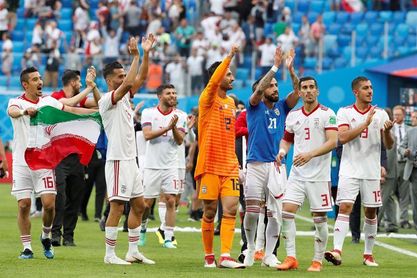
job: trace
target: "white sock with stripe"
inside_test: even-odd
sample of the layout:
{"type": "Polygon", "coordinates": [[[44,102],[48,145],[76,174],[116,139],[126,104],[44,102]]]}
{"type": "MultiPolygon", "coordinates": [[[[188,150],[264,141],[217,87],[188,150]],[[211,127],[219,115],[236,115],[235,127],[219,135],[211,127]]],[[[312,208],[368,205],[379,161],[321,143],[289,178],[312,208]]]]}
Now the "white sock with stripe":
{"type": "Polygon", "coordinates": [[[295,214],[288,212],[283,212],[282,214],[283,222],[282,233],[282,237],[284,241],[287,256],[291,256],[295,258],[296,256],[295,236],[296,232],[295,222],[294,217],[295,219],[295,214]]]}
{"type": "Polygon", "coordinates": [[[31,243],[31,235],[21,235],[20,238],[23,246],[23,250],[27,249],[32,250],[31,243]]]}
{"type": "Polygon", "coordinates": [[[369,219],[365,217],[365,222],[363,227],[365,239],[365,246],[364,255],[371,255],[374,247],[375,241],[377,234],[377,216],[373,219],[369,219]]]}
{"type": "Polygon", "coordinates": [[[349,215],[340,214],[339,213],[335,223],[334,230],[334,250],[339,252],[341,253],[343,246],[344,240],[348,232],[349,228],[349,215]]]}
{"type": "Polygon", "coordinates": [[[255,250],[259,250],[264,249],[265,245],[265,208],[260,208],[260,210],[258,218],[256,236],[256,243],[255,250]]]}
{"type": "Polygon", "coordinates": [[[165,240],[169,240],[172,241],[172,238],[174,234],[174,227],[166,226],[165,227],[165,240]]]}
{"type": "Polygon", "coordinates": [[[318,217],[313,217],[315,228],[316,229],[315,233],[314,252],[314,256],[313,260],[315,261],[322,262],[326,248],[328,239],[328,230],[327,217],[325,216],[316,216],[318,217]]]}
{"type": "Polygon", "coordinates": [[[256,225],[258,220],[260,209],[260,207],[255,205],[248,205],[247,207],[246,205],[246,210],[244,220],[244,227],[247,240],[248,248],[252,250],[255,250],[255,243],[256,229],[256,225]]]}
{"type": "Polygon", "coordinates": [[[105,227],[105,233],[106,251],[106,256],[115,256],[115,250],[118,233],[118,227],[105,227]]]}
{"type": "Polygon", "coordinates": [[[42,226],[42,236],[41,234],[42,239],[51,238],[51,233],[52,225],[48,227],[42,226]]]}
{"type": "Polygon", "coordinates": [[[140,226],[136,227],[138,228],[130,229],[128,229],[128,233],[129,247],[128,252],[130,253],[134,253],[138,252],[138,248],[137,245],[139,240],[140,230],[140,226]]]}

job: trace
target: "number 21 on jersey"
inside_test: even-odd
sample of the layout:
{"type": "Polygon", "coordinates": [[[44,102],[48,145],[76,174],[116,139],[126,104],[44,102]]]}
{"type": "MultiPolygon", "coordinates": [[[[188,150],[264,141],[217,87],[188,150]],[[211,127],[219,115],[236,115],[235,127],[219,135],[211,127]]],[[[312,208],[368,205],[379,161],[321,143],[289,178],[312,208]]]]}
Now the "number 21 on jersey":
{"type": "Polygon", "coordinates": [[[277,119],[275,118],[269,118],[269,122],[268,129],[276,129],[277,125],[277,119]]]}

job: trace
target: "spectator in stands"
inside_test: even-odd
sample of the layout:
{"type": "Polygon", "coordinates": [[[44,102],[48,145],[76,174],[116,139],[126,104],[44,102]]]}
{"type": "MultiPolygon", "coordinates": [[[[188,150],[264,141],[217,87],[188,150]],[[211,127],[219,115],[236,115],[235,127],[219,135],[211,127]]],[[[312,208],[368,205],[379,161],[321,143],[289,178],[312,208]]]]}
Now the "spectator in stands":
{"type": "Polygon", "coordinates": [[[284,34],[281,34],[277,39],[278,44],[281,45],[281,48],[284,54],[288,53],[292,48],[295,48],[298,42],[298,37],[295,36],[293,31],[291,27],[289,26],[288,25],[285,29],[285,30],[284,34]]]}
{"type": "Polygon", "coordinates": [[[254,17],[253,16],[249,16],[247,21],[242,22],[242,31],[244,32],[246,39],[246,51],[251,52],[252,52],[253,47],[256,46],[255,33],[254,21],[254,17]]]}
{"type": "Polygon", "coordinates": [[[118,28],[123,26],[123,15],[120,10],[118,1],[109,1],[108,3],[110,14],[110,19],[109,26],[108,26],[110,29],[117,30],[118,28]]]}
{"type": "Polygon", "coordinates": [[[1,61],[1,69],[3,74],[7,76],[7,84],[9,84],[10,79],[12,70],[13,60],[14,60],[13,55],[13,44],[8,33],[3,33],[2,36],[3,43],[2,48],[1,61]]]}
{"type": "Polygon", "coordinates": [[[83,6],[85,5],[80,5],[80,6],[76,8],[73,17],[73,22],[76,38],[75,44],[76,48],[83,48],[87,30],[88,29],[90,20],[88,11],[88,7],[83,6]]]}
{"type": "Polygon", "coordinates": [[[149,16],[149,23],[146,29],[146,35],[151,34],[151,33],[155,34],[160,27],[162,26],[161,16],[158,14],[153,14],[149,16]]]}
{"type": "Polygon", "coordinates": [[[272,39],[271,37],[267,37],[264,44],[263,44],[258,47],[258,51],[261,53],[260,60],[259,66],[260,65],[262,69],[262,74],[266,74],[273,65],[274,63],[274,58],[276,46],[272,43],[272,39]]]}
{"type": "Polygon", "coordinates": [[[126,18],[125,25],[125,30],[132,36],[140,36],[140,20],[141,10],[137,4],[137,0],[131,0],[129,8],[125,10],[125,20],[126,18]]]}
{"type": "Polygon", "coordinates": [[[311,26],[310,34],[311,38],[311,42],[314,55],[317,55],[318,53],[318,49],[319,43],[322,39],[324,37],[325,31],[325,26],[322,19],[322,15],[318,15],[317,19],[316,20],[311,26]]]}
{"type": "Polygon", "coordinates": [[[98,8],[96,11],[96,17],[101,23],[102,21],[106,24],[104,25],[107,26],[109,21],[110,16],[110,12],[108,7],[107,6],[105,2],[100,1],[98,4],[98,8]]]}
{"type": "Polygon", "coordinates": [[[185,59],[178,54],[177,54],[171,62],[165,67],[166,77],[167,83],[171,83],[176,89],[177,94],[178,96],[182,96],[187,95],[185,84],[186,79],[185,78],[185,74],[186,63],[185,59]]]}
{"type": "Polygon", "coordinates": [[[413,127],[417,127],[417,111],[415,111],[411,113],[411,124],[413,127]]]}
{"type": "Polygon", "coordinates": [[[24,16],[27,18],[33,17],[35,14],[35,13],[37,6],[37,0],[24,0],[24,16]]]}
{"type": "Polygon", "coordinates": [[[208,69],[214,62],[219,61],[223,58],[222,57],[220,49],[217,43],[211,43],[206,55],[206,63],[205,68],[208,69]]]}
{"type": "Polygon", "coordinates": [[[116,31],[112,29],[110,29],[108,33],[106,28],[107,27],[103,25],[103,19],[100,20],[102,20],[101,25],[101,31],[103,36],[104,42],[103,44],[104,48],[104,58],[103,63],[106,64],[111,62],[117,60],[119,56],[120,42],[123,30],[120,26],[116,31]]]}
{"type": "Polygon", "coordinates": [[[21,66],[23,69],[26,68],[32,67],[39,68],[39,67],[41,64],[41,58],[39,54],[39,49],[37,46],[33,46],[30,48],[28,48],[25,52],[21,62],[21,66]]]}
{"type": "Polygon", "coordinates": [[[194,27],[188,24],[186,19],[182,19],[180,23],[180,24],[175,31],[175,35],[177,39],[177,45],[179,54],[184,57],[188,57],[190,53],[191,41],[192,36],[194,35],[195,31],[194,27]]]}
{"type": "Polygon", "coordinates": [[[197,31],[197,32],[192,41],[192,43],[191,47],[197,49],[197,55],[204,56],[205,56],[209,46],[209,42],[205,39],[203,34],[202,31],[197,31]]]}
{"type": "MultiPolygon", "coordinates": [[[[240,46],[240,51],[243,52],[245,47],[246,39],[245,33],[244,33],[242,29],[237,22],[233,22],[231,26],[231,29],[229,33],[230,40],[232,44],[239,44],[240,46]]],[[[229,52],[231,48],[230,48],[225,51],[229,52]]]]}
{"type": "Polygon", "coordinates": [[[50,20],[45,26],[45,33],[44,31],[45,36],[46,48],[48,52],[55,47],[59,49],[61,42],[61,37],[63,36],[63,32],[57,27],[57,24],[55,20],[50,20]]]}
{"type": "Polygon", "coordinates": [[[182,0],[174,0],[170,7],[169,6],[167,14],[170,21],[170,26],[172,27],[171,30],[173,31],[177,28],[179,23],[181,20],[186,18],[186,9],[184,5],[182,0]]]}
{"type": "Polygon", "coordinates": [[[8,33],[9,18],[9,14],[4,2],[2,4],[0,1],[0,39],[2,39],[4,33],[8,33]]]}
{"type": "Polygon", "coordinates": [[[43,86],[46,87],[50,87],[56,89],[58,86],[58,74],[60,62],[60,57],[59,50],[55,47],[57,46],[53,45],[49,54],[45,70],[44,81],[43,86]]]}
{"type": "Polygon", "coordinates": [[[304,57],[310,57],[311,50],[310,35],[310,24],[306,15],[302,15],[302,20],[301,27],[298,34],[300,39],[301,53],[301,61],[304,61],[304,57]]]}
{"type": "Polygon", "coordinates": [[[221,15],[221,17],[224,13],[224,5],[227,0],[209,0],[210,4],[210,12],[211,12],[217,15],[221,15]]]}
{"type": "Polygon", "coordinates": [[[192,48],[191,52],[191,56],[187,58],[187,66],[188,72],[191,78],[191,90],[192,94],[197,94],[202,91],[204,83],[203,82],[203,67],[204,57],[200,55],[198,55],[198,49],[196,48],[192,48]]]}
{"type": "Polygon", "coordinates": [[[82,59],[79,53],[77,52],[75,47],[74,46],[70,46],[66,55],[65,66],[66,69],[81,71],[82,67],[82,59]]]}
{"type": "Polygon", "coordinates": [[[159,59],[152,59],[148,69],[148,76],[146,85],[146,89],[151,92],[155,92],[158,87],[162,85],[163,79],[163,68],[161,64],[159,59]]]}
{"type": "Polygon", "coordinates": [[[255,40],[258,41],[264,36],[264,28],[266,20],[266,6],[263,0],[257,1],[256,5],[252,8],[251,13],[251,17],[252,15],[254,19],[255,33],[255,40]]]}
{"type": "Polygon", "coordinates": [[[203,18],[200,23],[203,30],[204,36],[208,41],[212,43],[215,41],[217,42],[218,34],[219,30],[218,25],[222,18],[221,17],[214,14],[215,13],[209,13],[211,14],[204,15],[203,18]]]}
{"type": "Polygon", "coordinates": [[[233,18],[232,16],[232,12],[228,11],[226,11],[224,16],[222,20],[221,18],[220,24],[219,26],[221,31],[224,32],[228,33],[231,31],[231,27],[233,23],[237,22],[236,18],[233,18]]]}
{"type": "Polygon", "coordinates": [[[44,35],[44,30],[40,21],[37,21],[34,27],[32,34],[32,45],[36,45],[40,46],[43,45],[44,41],[43,39],[44,35]]]}

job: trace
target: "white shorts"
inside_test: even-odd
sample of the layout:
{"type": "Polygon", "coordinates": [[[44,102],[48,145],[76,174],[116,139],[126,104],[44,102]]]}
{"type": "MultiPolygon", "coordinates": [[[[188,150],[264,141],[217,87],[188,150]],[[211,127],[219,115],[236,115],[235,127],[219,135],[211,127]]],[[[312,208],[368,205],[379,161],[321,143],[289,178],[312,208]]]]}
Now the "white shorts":
{"type": "Polygon", "coordinates": [[[107,189],[107,193],[109,201],[115,200],[128,201],[131,199],[139,197],[143,195],[143,188],[142,179],[135,159],[130,160],[112,160],[106,161],[105,169],[105,173],[107,189]]]}
{"type": "Polygon", "coordinates": [[[274,198],[280,198],[283,196],[279,193],[284,191],[285,185],[278,185],[276,181],[286,181],[286,172],[285,165],[281,166],[280,172],[276,171],[275,167],[273,162],[268,163],[264,162],[254,162],[247,164],[247,169],[245,181],[244,192],[245,200],[251,200],[266,201],[269,192],[273,192],[274,198]],[[270,190],[273,186],[275,190],[270,190]]]}
{"type": "Polygon", "coordinates": [[[351,178],[343,176],[340,176],[339,179],[337,196],[336,201],[338,205],[342,203],[354,203],[359,192],[360,192],[361,196],[362,203],[364,207],[381,207],[382,205],[380,185],[380,180],[372,180],[351,178]]]}
{"type": "Polygon", "coordinates": [[[170,169],[144,169],[144,194],[145,198],[150,199],[157,198],[161,193],[168,194],[177,195],[180,189],[180,183],[178,179],[178,168],[174,168],[170,169]]]}
{"type": "Polygon", "coordinates": [[[178,194],[180,194],[184,193],[185,187],[185,181],[186,169],[179,168],[178,171],[178,176],[179,184],[180,188],[179,189],[178,194]]]}
{"type": "Polygon", "coordinates": [[[28,166],[24,166],[15,165],[13,168],[13,182],[11,194],[16,197],[17,200],[31,198],[31,194],[33,191],[36,195],[51,194],[56,194],[56,184],[55,175],[53,170],[38,170],[32,171],[28,166]]]}
{"type": "Polygon", "coordinates": [[[326,212],[332,210],[333,201],[331,197],[331,186],[330,182],[323,181],[317,182],[312,182],[297,180],[290,177],[288,181],[286,191],[284,195],[283,203],[293,203],[301,207],[306,197],[309,201],[310,207],[310,212],[326,212]]]}

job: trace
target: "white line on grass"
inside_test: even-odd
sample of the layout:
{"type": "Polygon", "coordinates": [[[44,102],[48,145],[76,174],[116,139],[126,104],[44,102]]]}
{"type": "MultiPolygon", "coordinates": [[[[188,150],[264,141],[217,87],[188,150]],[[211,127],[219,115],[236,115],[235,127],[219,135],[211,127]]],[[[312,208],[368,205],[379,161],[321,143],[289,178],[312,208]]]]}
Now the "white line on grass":
{"type": "MultiPolygon", "coordinates": [[[[417,253],[401,248],[388,244],[375,240],[375,245],[382,247],[387,249],[401,254],[406,255],[417,258],[417,253]]],[[[297,215],[295,217],[306,222],[313,223],[314,223],[312,219],[303,216],[297,215]]],[[[388,236],[378,235],[378,237],[390,237],[388,236]]],[[[333,226],[328,224],[329,228],[333,228],[333,226]]]]}

